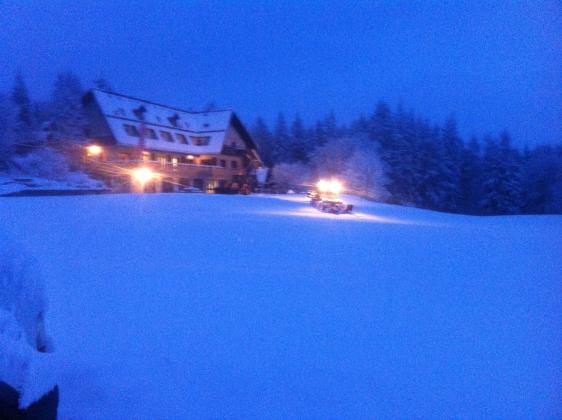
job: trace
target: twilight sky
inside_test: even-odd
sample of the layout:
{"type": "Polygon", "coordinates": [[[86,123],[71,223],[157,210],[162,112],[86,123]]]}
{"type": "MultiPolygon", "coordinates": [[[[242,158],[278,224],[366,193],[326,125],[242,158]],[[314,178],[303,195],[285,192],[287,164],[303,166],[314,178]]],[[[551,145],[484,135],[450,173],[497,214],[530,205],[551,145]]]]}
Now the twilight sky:
{"type": "Polygon", "coordinates": [[[562,0],[488,1],[301,1],[122,1],[90,0],[58,1],[0,0],[0,90],[10,89],[18,67],[22,72],[35,99],[48,97],[55,74],[62,70],[73,70],[87,84],[102,75],[112,83],[116,91],[184,108],[198,108],[212,100],[221,107],[233,107],[249,126],[258,114],[271,121],[280,110],[291,119],[297,111],[308,123],[332,110],[340,120],[346,122],[363,112],[369,114],[379,98],[394,105],[399,102],[436,122],[441,122],[452,113],[456,115],[462,135],[481,135],[507,128],[518,145],[562,141],[562,0]]]}

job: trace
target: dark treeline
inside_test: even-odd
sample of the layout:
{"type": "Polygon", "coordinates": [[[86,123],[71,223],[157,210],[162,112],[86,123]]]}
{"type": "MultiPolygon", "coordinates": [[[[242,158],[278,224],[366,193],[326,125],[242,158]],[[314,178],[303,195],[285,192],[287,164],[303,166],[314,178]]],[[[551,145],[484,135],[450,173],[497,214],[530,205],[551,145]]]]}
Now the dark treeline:
{"type": "Polygon", "coordinates": [[[266,163],[272,165],[275,178],[294,183],[309,182],[321,175],[342,177],[351,191],[382,201],[450,212],[473,214],[529,214],[562,213],[562,146],[540,146],[522,151],[513,146],[509,133],[505,131],[496,136],[488,135],[481,140],[474,138],[464,141],[458,133],[455,119],[451,117],[442,125],[437,125],[399,106],[393,109],[381,101],[370,116],[360,116],[348,126],[338,124],[333,112],[311,126],[306,126],[298,114],[290,124],[281,113],[270,128],[260,117],[252,126],[252,134],[266,163]]]}
{"type": "MultiPolygon", "coordinates": [[[[440,126],[400,107],[393,109],[381,101],[371,115],[359,117],[346,126],[339,124],[333,112],[308,127],[297,114],[290,123],[281,113],[271,128],[260,117],[254,123],[251,130],[264,162],[273,168],[274,179],[295,183],[311,182],[319,176],[337,176],[342,178],[350,191],[382,201],[444,211],[473,214],[529,214],[562,213],[562,145],[554,146],[544,145],[520,150],[514,147],[507,130],[496,136],[489,135],[481,139],[472,138],[466,141],[459,136],[454,118],[450,118],[440,126]]],[[[59,154],[46,147],[46,138],[63,146],[66,140],[79,141],[84,139],[80,100],[85,91],[79,78],[70,72],[62,72],[54,79],[51,96],[45,100],[32,100],[22,75],[16,75],[12,89],[0,93],[0,172],[17,171],[35,176],[62,177],[70,170],[59,154]]],[[[112,90],[107,81],[100,79],[92,84],[103,89],[112,90]]]]}

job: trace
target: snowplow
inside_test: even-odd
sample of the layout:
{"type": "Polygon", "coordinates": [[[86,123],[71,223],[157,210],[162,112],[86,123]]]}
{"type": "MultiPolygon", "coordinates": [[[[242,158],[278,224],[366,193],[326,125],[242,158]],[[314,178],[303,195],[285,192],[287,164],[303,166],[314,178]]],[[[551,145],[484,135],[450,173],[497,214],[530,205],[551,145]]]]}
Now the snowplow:
{"type": "Polygon", "coordinates": [[[317,184],[315,188],[308,192],[307,196],[310,198],[310,205],[320,211],[335,214],[348,214],[352,212],[353,208],[353,204],[347,204],[338,197],[342,189],[342,184],[336,180],[320,180],[317,184]]]}

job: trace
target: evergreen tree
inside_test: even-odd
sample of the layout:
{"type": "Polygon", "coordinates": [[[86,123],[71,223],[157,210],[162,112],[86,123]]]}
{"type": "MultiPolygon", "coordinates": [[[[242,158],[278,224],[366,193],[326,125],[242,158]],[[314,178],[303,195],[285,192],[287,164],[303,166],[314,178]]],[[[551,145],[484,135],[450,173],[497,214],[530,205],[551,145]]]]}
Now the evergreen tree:
{"type": "Polygon", "coordinates": [[[520,169],[516,151],[511,147],[509,134],[505,131],[501,133],[499,144],[490,138],[486,138],[486,145],[483,164],[484,180],[482,185],[483,189],[482,198],[480,202],[481,211],[485,214],[516,214],[520,212],[521,208],[521,188],[522,190],[520,169]]]}
{"type": "Polygon", "coordinates": [[[15,128],[15,117],[14,108],[8,96],[0,93],[0,170],[3,171],[7,170],[9,166],[15,150],[16,135],[15,128]]]}
{"type": "Polygon", "coordinates": [[[358,135],[362,136],[365,135],[369,135],[370,130],[369,122],[363,113],[355,120],[351,122],[349,129],[349,135],[353,136],[358,135]]]}
{"type": "Polygon", "coordinates": [[[480,153],[480,145],[475,137],[472,137],[467,145],[462,151],[462,155],[460,171],[460,208],[464,213],[473,214],[478,213],[478,202],[481,194],[482,174],[482,165],[480,153]]]}
{"type": "Polygon", "coordinates": [[[266,166],[271,167],[274,163],[272,155],[273,137],[267,125],[264,120],[260,117],[258,117],[255,122],[251,130],[252,136],[258,148],[259,154],[263,161],[266,166]]]}
{"type": "Polygon", "coordinates": [[[275,125],[273,136],[272,149],[272,159],[275,164],[280,163],[286,163],[290,161],[289,151],[290,149],[290,137],[288,129],[286,120],[283,113],[279,113],[276,120],[275,125]]]}
{"type": "Polygon", "coordinates": [[[460,180],[461,176],[460,171],[462,159],[462,149],[463,145],[458,135],[456,120],[451,116],[446,122],[442,132],[443,157],[444,161],[443,170],[443,174],[446,181],[444,185],[444,203],[443,210],[458,211],[460,206],[461,194],[460,180]]]}
{"type": "Polygon", "coordinates": [[[533,214],[556,213],[562,213],[562,146],[555,147],[547,145],[537,147],[533,150],[528,150],[523,159],[524,162],[522,171],[523,173],[523,212],[533,214]]]}
{"type": "Polygon", "coordinates": [[[16,76],[15,83],[11,93],[11,97],[15,110],[15,125],[14,129],[15,135],[15,144],[14,151],[17,153],[25,153],[35,146],[36,140],[34,134],[34,129],[35,129],[32,112],[32,105],[29,97],[28,90],[22,75],[19,72],[16,76]]]}
{"type": "Polygon", "coordinates": [[[439,127],[433,127],[426,121],[418,121],[417,142],[418,150],[416,154],[417,166],[417,172],[415,176],[416,182],[416,186],[420,200],[417,204],[423,207],[438,210],[444,210],[446,198],[446,181],[443,168],[444,162],[443,157],[444,153],[440,137],[440,131],[439,127]]]}
{"type": "Polygon", "coordinates": [[[328,133],[326,129],[325,125],[323,121],[317,121],[314,126],[310,131],[310,135],[309,136],[312,140],[312,148],[313,150],[326,144],[328,140],[328,133]]]}
{"type": "Polygon", "coordinates": [[[342,131],[338,125],[336,117],[332,110],[324,119],[322,123],[324,129],[326,134],[327,139],[336,138],[340,137],[343,134],[342,131]]]}
{"type": "Polygon", "coordinates": [[[84,127],[85,121],[81,102],[84,92],[79,78],[71,72],[58,73],[54,83],[51,99],[51,108],[52,114],[48,128],[48,140],[59,143],[59,147],[67,147],[74,143],[85,141],[84,127]]]}
{"type": "Polygon", "coordinates": [[[291,127],[291,138],[289,152],[289,161],[294,162],[307,162],[309,159],[309,152],[310,152],[307,141],[307,133],[301,118],[297,113],[291,127]]]}

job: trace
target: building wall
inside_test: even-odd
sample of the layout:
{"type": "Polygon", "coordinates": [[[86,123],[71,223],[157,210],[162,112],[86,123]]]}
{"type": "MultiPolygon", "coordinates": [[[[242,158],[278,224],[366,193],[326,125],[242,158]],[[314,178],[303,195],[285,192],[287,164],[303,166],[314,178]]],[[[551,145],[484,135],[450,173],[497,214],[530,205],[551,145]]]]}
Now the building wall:
{"type": "Polygon", "coordinates": [[[172,185],[172,190],[193,186],[209,192],[216,187],[231,187],[233,183],[241,183],[246,174],[242,157],[223,154],[190,156],[182,154],[166,153],[155,151],[139,151],[133,148],[118,146],[102,146],[102,153],[96,156],[88,156],[87,150],[84,151],[84,160],[87,170],[95,176],[104,180],[116,191],[136,191],[132,178],[133,170],[140,167],[145,167],[150,169],[158,175],[154,184],[148,185],[148,191],[165,191],[172,185]]]}

